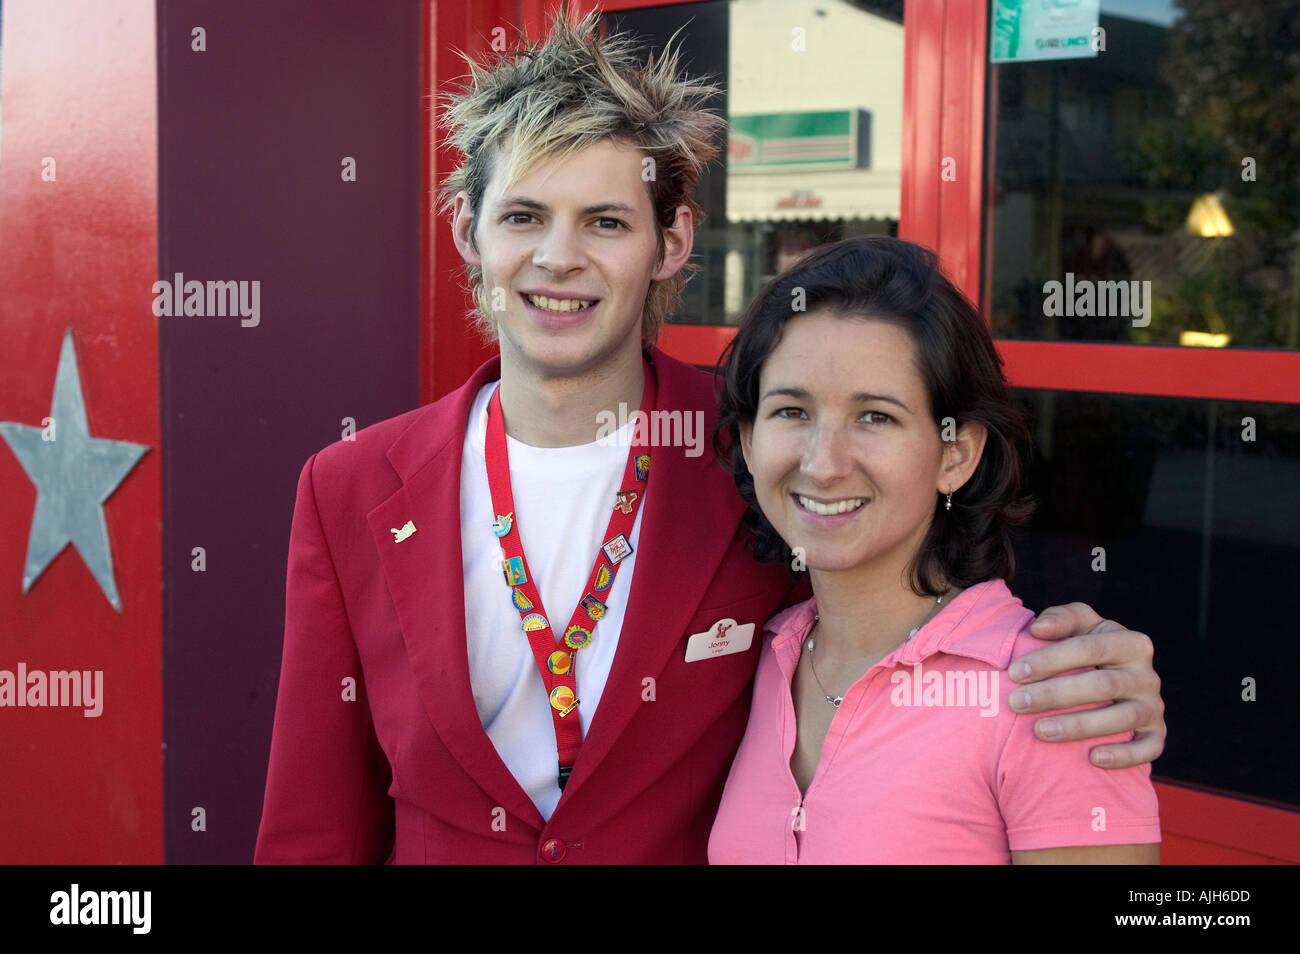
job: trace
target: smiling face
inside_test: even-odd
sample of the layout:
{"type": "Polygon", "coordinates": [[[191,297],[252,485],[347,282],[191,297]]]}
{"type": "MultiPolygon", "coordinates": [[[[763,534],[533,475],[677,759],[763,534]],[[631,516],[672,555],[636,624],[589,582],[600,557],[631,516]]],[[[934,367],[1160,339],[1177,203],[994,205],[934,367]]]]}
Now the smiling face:
{"type": "Polygon", "coordinates": [[[932,415],[914,344],[907,332],[893,323],[816,311],[790,318],[783,326],[781,340],[762,366],[756,420],[741,429],[741,442],[759,506],[770,523],[791,547],[804,547],[809,569],[829,571],[852,569],[870,564],[906,567],[921,545],[933,515],[938,493],[957,489],[973,472],[980,454],[943,441],[932,415]]]}
{"type": "Polygon", "coordinates": [[[668,279],[684,265],[691,250],[692,226],[689,208],[680,207],[673,227],[664,231],[664,254],[659,261],[659,241],[649,191],[642,177],[642,151],[607,139],[584,149],[564,161],[544,160],[511,185],[501,181],[506,156],[497,151],[478,215],[474,217],[466,193],[458,194],[452,231],[466,263],[481,266],[486,300],[493,309],[503,360],[545,376],[565,376],[586,373],[640,351],[642,318],[651,281],[668,279]]]}

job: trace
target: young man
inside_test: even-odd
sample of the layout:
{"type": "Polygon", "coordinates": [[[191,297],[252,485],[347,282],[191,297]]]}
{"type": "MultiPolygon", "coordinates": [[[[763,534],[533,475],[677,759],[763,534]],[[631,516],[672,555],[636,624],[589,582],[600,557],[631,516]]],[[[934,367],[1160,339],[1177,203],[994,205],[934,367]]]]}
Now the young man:
{"type": "MultiPolygon", "coordinates": [[[[680,79],[671,54],[641,68],[627,40],[593,41],[594,17],[571,27],[562,11],[546,41],[525,55],[474,68],[471,86],[453,101],[448,123],[467,160],[444,184],[456,241],[468,267],[481,325],[499,341],[500,354],[453,394],[327,447],[307,461],[299,482],[288,564],[285,648],[257,862],[702,863],[723,783],[744,730],[763,621],[804,594],[785,567],[760,566],[747,554],[743,501],[711,455],[685,446],[628,446],[636,425],[598,441],[604,412],[641,408],[701,416],[708,434],[716,414],[711,377],[653,348],[656,333],[680,296],[700,210],[691,197],[722,120],[701,109],[709,88],[680,79]]],[[[1030,684],[1031,712],[1115,700],[1111,707],[1055,717],[1060,740],[1139,730],[1133,743],[1108,746],[1115,766],[1143,763],[1160,754],[1165,730],[1149,641],[1074,605],[1050,609],[1056,620],[1034,632],[1047,638],[1086,633],[1028,657],[1035,679],[1095,664],[1102,669],[1030,684]]]]}

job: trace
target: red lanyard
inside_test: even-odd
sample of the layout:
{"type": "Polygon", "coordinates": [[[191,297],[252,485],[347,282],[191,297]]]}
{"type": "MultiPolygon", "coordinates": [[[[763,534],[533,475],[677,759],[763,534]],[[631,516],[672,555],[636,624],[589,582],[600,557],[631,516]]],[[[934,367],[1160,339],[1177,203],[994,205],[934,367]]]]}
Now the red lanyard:
{"type": "Polygon", "coordinates": [[[507,444],[498,388],[489,402],[485,455],[490,492],[496,518],[491,529],[500,541],[505,579],[548,694],[557,744],[560,789],[564,788],[582,744],[574,666],[577,652],[589,644],[607,608],[602,599],[612,586],[622,561],[632,553],[631,538],[637,506],[643,500],[650,467],[649,425],[656,398],[656,379],[648,363],[644,362],[645,378],[641,423],[633,424],[633,435],[621,487],[616,494],[609,522],[581,600],[574,610],[561,640],[556,637],[523,553],[522,540],[514,513],[507,444]]]}

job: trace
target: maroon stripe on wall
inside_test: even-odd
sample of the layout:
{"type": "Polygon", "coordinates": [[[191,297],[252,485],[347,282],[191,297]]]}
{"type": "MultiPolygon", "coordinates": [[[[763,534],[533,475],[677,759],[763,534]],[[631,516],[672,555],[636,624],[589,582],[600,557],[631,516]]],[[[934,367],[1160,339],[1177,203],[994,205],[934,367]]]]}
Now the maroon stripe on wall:
{"type": "Polygon", "coordinates": [[[419,405],[419,346],[421,166],[420,4],[415,0],[362,5],[350,0],[168,0],[158,3],[159,155],[159,279],[244,282],[252,305],[252,281],[261,283],[258,323],[238,315],[160,317],[164,615],[165,856],[167,863],[245,863],[251,860],[261,808],[282,641],[287,545],[297,476],[308,455],[341,437],[345,417],[361,428],[419,405]],[[356,182],[341,179],[344,157],[356,159],[356,182]],[[197,547],[203,547],[206,570],[192,568],[197,547]],[[197,28],[204,30],[205,52],[192,49],[197,28]],[[195,831],[196,809],[201,809],[207,830],[195,831]]]}

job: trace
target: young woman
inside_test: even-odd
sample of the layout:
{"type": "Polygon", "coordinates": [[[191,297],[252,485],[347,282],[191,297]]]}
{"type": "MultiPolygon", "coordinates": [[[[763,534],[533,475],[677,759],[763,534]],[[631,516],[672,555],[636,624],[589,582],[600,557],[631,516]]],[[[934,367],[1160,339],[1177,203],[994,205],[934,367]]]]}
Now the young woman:
{"type": "Polygon", "coordinates": [[[708,847],[711,863],[1159,863],[1158,809],[1147,766],[1099,770],[1087,758],[1094,741],[1042,744],[1033,736],[1033,718],[1012,713],[1007,698],[1015,686],[1004,672],[1010,660],[1042,644],[1028,632],[1033,616],[1006,588],[1015,568],[1008,530],[1031,510],[1021,491],[1020,447],[1029,441],[987,329],[972,306],[945,277],[928,250],[891,238],[850,239],[819,249],[778,276],[754,301],[724,359],[724,385],[716,444],[750,507],[757,556],[809,571],[815,597],[774,617],[767,625],[747,731],[730,773],[708,847]]]}

